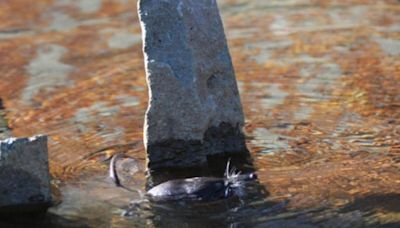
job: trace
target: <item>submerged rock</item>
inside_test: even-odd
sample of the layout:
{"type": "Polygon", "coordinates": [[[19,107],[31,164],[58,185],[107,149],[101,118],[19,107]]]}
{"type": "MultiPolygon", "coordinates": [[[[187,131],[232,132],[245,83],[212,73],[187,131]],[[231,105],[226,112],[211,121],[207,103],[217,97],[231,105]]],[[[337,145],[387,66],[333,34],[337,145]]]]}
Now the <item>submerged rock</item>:
{"type": "Polygon", "coordinates": [[[242,128],[244,124],[244,118],[233,67],[216,1],[212,0],[139,0],[139,14],[144,35],[144,48],[146,71],[150,94],[149,106],[146,114],[144,130],[144,139],[148,154],[149,168],[154,169],[165,167],[185,167],[204,164],[207,160],[207,156],[224,153],[232,153],[247,152],[242,128]]]}
{"type": "Polygon", "coordinates": [[[29,138],[11,138],[0,142],[0,212],[4,213],[17,212],[40,212],[45,210],[50,205],[51,201],[50,179],[49,170],[47,144],[47,136],[37,136],[29,138]]]}

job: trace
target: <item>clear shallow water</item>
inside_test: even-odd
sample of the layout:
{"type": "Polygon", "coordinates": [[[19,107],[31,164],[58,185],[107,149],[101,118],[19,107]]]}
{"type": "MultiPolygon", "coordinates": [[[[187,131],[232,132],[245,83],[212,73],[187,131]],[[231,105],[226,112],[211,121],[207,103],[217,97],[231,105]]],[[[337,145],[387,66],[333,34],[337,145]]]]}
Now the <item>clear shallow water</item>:
{"type": "Polygon", "coordinates": [[[242,204],[234,199],[208,204],[153,204],[141,195],[149,184],[170,178],[199,175],[222,176],[225,163],[213,163],[208,170],[163,173],[148,181],[145,171],[145,154],[142,142],[142,128],[147,99],[141,44],[133,41],[127,45],[119,45],[117,41],[140,36],[140,30],[135,11],[136,1],[127,1],[96,1],[96,6],[77,5],[64,1],[51,2],[43,1],[33,5],[27,13],[24,1],[5,1],[0,4],[0,54],[8,58],[0,58],[0,92],[5,108],[0,114],[0,123],[5,116],[14,136],[49,134],[49,154],[56,198],[62,203],[51,208],[46,218],[33,220],[38,224],[50,226],[101,227],[149,226],[164,227],[316,227],[398,226],[400,222],[400,93],[400,66],[397,40],[400,40],[398,9],[399,1],[339,1],[298,0],[274,1],[224,0],[219,1],[238,81],[246,119],[247,144],[253,161],[252,165],[238,168],[245,170],[255,170],[260,180],[246,190],[249,194],[242,204]],[[126,153],[137,161],[130,176],[128,169],[126,182],[134,191],[130,192],[114,186],[107,178],[107,158],[118,152],[126,153]],[[61,52],[47,64],[43,57],[54,52],[51,47],[57,47],[61,52]],[[131,201],[136,202],[131,216],[124,217],[120,214],[128,208],[131,201]],[[116,39],[114,31],[120,31],[123,36],[116,39]]]}

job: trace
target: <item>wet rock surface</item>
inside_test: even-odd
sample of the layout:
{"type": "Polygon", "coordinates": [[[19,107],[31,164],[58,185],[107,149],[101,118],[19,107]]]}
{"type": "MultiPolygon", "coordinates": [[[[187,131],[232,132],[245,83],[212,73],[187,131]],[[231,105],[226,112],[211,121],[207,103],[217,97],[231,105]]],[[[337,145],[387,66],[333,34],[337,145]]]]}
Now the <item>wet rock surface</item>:
{"type": "Polygon", "coordinates": [[[51,199],[50,180],[47,149],[47,136],[37,136],[30,138],[10,138],[0,142],[0,212],[4,213],[17,212],[43,212],[51,205],[51,199]]]}
{"type": "Polygon", "coordinates": [[[208,161],[207,157],[223,154],[227,155],[230,154],[241,154],[248,155],[247,149],[245,143],[245,139],[242,130],[238,127],[233,127],[227,123],[223,123],[216,127],[211,127],[205,132],[203,140],[182,140],[172,139],[153,144],[147,146],[149,162],[148,166],[152,169],[171,167],[197,167],[206,165],[208,161]]]}
{"type": "Polygon", "coordinates": [[[141,0],[139,4],[139,12],[144,38],[144,44],[145,62],[150,96],[149,105],[145,119],[145,143],[149,157],[149,167],[154,168],[180,166],[190,166],[204,164],[208,155],[230,152],[246,152],[245,143],[242,128],[244,124],[244,119],[232,63],[216,1],[212,0],[202,1],[173,1],[141,0]],[[214,137],[207,137],[210,133],[214,137]]]}

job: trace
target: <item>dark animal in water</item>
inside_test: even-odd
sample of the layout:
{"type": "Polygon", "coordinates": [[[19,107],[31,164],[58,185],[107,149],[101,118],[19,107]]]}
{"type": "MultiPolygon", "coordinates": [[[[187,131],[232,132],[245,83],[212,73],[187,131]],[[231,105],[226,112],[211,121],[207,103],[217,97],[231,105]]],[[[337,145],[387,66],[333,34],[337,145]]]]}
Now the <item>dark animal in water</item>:
{"type": "MultiPolygon", "coordinates": [[[[151,199],[164,201],[183,200],[211,201],[228,198],[232,196],[238,196],[240,197],[244,195],[244,189],[246,182],[257,179],[256,173],[242,174],[234,169],[230,170],[230,161],[228,161],[226,168],[225,174],[223,178],[211,177],[198,177],[183,179],[171,180],[158,185],[150,189],[147,194],[151,199]]],[[[115,167],[117,156],[115,156],[111,161],[110,170],[110,174],[117,186],[126,188],[120,183],[115,167]]]]}

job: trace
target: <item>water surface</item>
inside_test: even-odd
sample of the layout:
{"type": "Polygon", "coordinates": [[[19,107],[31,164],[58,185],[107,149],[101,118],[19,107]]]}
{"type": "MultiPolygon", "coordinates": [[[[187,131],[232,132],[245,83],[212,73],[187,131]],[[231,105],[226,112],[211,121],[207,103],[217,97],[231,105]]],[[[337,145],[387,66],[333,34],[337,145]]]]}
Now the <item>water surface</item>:
{"type": "MultiPolygon", "coordinates": [[[[142,130],[144,114],[147,104],[147,95],[140,39],[140,28],[136,13],[136,0],[110,1],[96,0],[92,5],[85,1],[51,1],[39,0],[32,4],[28,1],[1,1],[0,6],[0,56],[0,95],[6,110],[0,109],[0,131],[19,137],[37,134],[49,134],[49,153],[54,192],[61,203],[51,208],[46,218],[34,222],[54,226],[123,227],[127,226],[182,227],[311,227],[400,226],[400,72],[399,49],[400,31],[399,2],[394,0],[377,1],[361,0],[356,1],[296,0],[275,1],[235,0],[220,0],[219,3],[235,68],[246,118],[247,143],[259,181],[247,188],[249,195],[241,202],[235,199],[203,204],[155,204],[147,201],[143,194],[146,188],[145,154],[142,142],[142,130]],[[130,192],[116,187],[107,178],[107,158],[120,151],[136,159],[136,169],[128,183],[134,191],[130,192]],[[120,215],[127,209],[133,212],[127,218],[120,215]],[[6,118],[9,126],[3,124],[6,118]]],[[[208,175],[222,175],[222,172],[212,172],[208,175]]]]}

